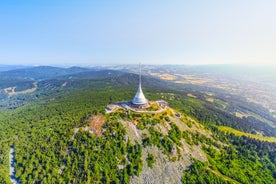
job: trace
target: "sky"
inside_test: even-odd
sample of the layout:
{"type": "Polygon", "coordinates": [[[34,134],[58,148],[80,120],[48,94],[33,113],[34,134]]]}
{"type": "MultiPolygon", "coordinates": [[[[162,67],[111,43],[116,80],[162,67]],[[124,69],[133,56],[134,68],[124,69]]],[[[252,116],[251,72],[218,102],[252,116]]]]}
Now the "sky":
{"type": "Polygon", "coordinates": [[[115,0],[46,0],[0,0],[0,64],[41,65],[60,65],[65,66],[76,65],[83,66],[125,64],[136,64],[140,62],[144,64],[187,64],[191,65],[206,64],[249,64],[276,65],[276,0],[233,0],[229,1],[219,0],[137,0],[131,1],[115,0]]]}

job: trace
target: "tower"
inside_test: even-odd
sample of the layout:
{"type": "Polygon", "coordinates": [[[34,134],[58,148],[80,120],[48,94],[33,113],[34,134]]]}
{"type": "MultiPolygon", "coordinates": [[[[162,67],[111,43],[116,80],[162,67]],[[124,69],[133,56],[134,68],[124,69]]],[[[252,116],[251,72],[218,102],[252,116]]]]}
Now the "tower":
{"type": "Polygon", "coordinates": [[[132,101],[133,104],[136,105],[144,105],[148,103],[148,101],[145,97],[142,90],[141,83],[141,66],[139,63],[139,82],[138,89],[135,96],[132,101]]]}

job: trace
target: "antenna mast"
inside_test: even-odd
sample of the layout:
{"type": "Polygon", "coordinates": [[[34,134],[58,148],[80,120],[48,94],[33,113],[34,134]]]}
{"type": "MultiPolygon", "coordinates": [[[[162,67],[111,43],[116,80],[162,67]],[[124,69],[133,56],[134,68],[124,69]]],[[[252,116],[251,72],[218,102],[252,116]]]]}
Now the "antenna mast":
{"type": "Polygon", "coordinates": [[[139,63],[139,87],[141,87],[141,63],[139,63]]]}

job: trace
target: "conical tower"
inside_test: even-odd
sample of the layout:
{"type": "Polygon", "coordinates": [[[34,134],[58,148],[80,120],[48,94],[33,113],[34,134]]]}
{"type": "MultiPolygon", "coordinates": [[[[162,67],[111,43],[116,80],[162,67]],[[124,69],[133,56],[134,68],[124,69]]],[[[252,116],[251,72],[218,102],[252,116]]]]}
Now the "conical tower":
{"type": "Polygon", "coordinates": [[[139,63],[139,71],[140,69],[139,74],[139,83],[137,92],[135,96],[132,101],[133,104],[138,105],[143,105],[148,103],[148,101],[145,97],[142,90],[141,83],[141,66],[139,63]]]}

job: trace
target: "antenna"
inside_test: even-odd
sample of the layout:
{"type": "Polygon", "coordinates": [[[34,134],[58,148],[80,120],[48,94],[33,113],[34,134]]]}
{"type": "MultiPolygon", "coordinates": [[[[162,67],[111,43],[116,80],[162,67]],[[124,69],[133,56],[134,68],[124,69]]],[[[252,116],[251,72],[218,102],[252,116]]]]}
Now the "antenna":
{"type": "Polygon", "coordinates": [[[139,85],[141,88],[141,63],[139,63],[139,85]]]}

